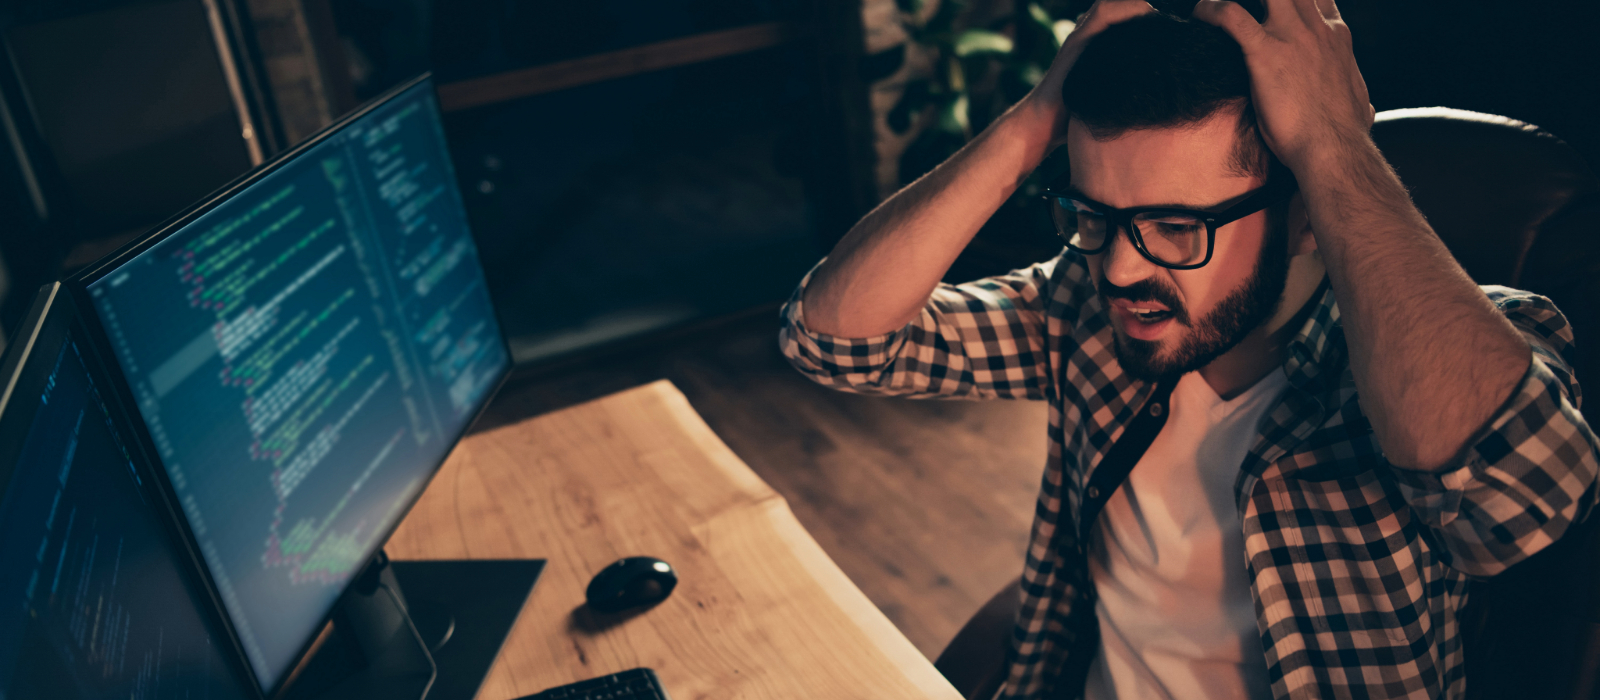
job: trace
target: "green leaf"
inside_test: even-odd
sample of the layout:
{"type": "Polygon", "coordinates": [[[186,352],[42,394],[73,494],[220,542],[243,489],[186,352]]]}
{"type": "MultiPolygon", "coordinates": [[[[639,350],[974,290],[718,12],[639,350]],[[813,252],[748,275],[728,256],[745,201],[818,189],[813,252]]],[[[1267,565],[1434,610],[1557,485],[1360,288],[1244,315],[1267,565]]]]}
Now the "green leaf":
{"type": "Polygon", "coordinates": [[[945,84],[951,92],[961,93],[965,93],[967,89],[965,74],[960,58],[951,57],[946,62],[946,80],[945,84]]]}
{"type": "Polygon", "coordinates": [[[1046,9],[1037,3],[1029,3],[1028,8],[1028,14],[1031,21],[1031,27],[1045,36],[1049,36],[1053,45],[1050,52],[1052,56],[1060,47],[1064,39],[1054,31],[1054,21],[1046,9]]]}
{"type": "Polygon", "coordinates": [[[934,127],[943,132],[965,136],[969,133],[970,126],[968,111],[968,100],[966,94],[962,94],[941,106],[934,127]]]}
{"type": "Polygon", "coordinates": [[[1052,25],[1052,19],[1046,10],[1037,3],[1030,3],[1028,9],[1030,17],[1043,27],[1049,29],[1052,25]]]}
{"type": "Polygon", "coordinates": [[[954,52],[959,58],[983,54],[996,54],[1000,55],[1009,54],[1014,46],[1011,38],[997,32],[981,29],[968,29],[957,35],[954,45],[954,52]]]}
{"type": "Polygon", "coordinates": [[[1021,69],[1019,77],[1030,86],[1037,86],[1042,80],[1047,71],[1036,64],[1028,63],[1021,69]]]}
{"type": "Polygon", "coordinates": [[[1074,21],[1067,19],[1063,19],[1055,22],[1052,26],[1052,30],[1056,39],[1057,46],[1060,46],[1077,26],[1074,21]]]}

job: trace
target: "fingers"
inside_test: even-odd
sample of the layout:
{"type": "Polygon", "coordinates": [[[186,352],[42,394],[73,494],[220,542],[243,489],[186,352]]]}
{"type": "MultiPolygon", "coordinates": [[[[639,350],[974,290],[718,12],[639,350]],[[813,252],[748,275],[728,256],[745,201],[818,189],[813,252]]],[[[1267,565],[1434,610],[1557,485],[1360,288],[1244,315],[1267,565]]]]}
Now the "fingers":
{"type": "MultiPolygon", "coordinates": [[[[1236,3],[1226,0],[1200,0],[1193,10],[1193,16],[1225,30],[1243,47],[1247,50],[1258,42],[1264,35],[1264,30],[1244,8],[1236,3]]],[[[1289,0],[1283,0],[1272,4],[1280,4],[1289,0]]],[[[1269,9],[1269,19],[1273,10],[1269,9]]]]}
{"type": "Polygon", "coordinates": [[[1297,12],[1309,27],[1328,26],[1342,23],[1342,19],[1336,4],[1334,0],[1294,0],[1297,12]]]}
{"type": "Polygon", "coordinates": [[[1281,24],[1295,18],[1305,19],[1298,5],[1299,0],[1263,0],[1265,15],[1263,24],[1281,24]]]}
{"type": "Polygon", "coordinates": [[[1318,6],[1319,0],[1292,0],[1293,10],[1307,26],[1315,26],[1322,23],[1324,19],[1321,11],[1318,6]]]}
{"type": "Polygon", "coordinates": [[[1265,35],[1270,32],[1276,35],[1293,27],[1320,30],[1343,25],[1334,0],[1263,0],[1266,11],[1265,20],[1259,24],[1240,6],[1227,0],[1200,0],[1193,10],[1193,16],[1228,30],[1241,45],[1248,47],[1247,41],[1265,35]]]}

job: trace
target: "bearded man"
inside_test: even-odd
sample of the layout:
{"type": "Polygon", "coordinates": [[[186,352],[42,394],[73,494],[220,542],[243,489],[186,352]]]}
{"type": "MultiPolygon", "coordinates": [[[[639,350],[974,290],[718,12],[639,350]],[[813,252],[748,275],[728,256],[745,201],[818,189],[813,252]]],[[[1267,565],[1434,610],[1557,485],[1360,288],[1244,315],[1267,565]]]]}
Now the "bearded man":
{"type": "Polygon", "coordinates": [[[1188,20],[1156,13],[1142,0],[1100,0],[1082,19],[1035,90],[954,156],[865,216],[803,282],[785,309],[780,344],[793,364],[816,381],[853,392],[915,396],[1048,400],[1050,448],[1019,593],[1021,603],[1000,698],[1462,697],[1466,681],[1457,615],[1472,579],[1493,576],[1555,541],[1593,508],[1598,442],[1577,411],[1579,389],[1565,356],[1572,337],[1565,319],[1547,299],[1523,291],[1474,285],[1436,236],[1368,136],[1374,113],[1333,0],[1267,0],[1264,22],[1230,1],[1201,0],[1188,20]],[[1052,149],[1067,148],[1071,180],[1047,194],[1055,224],[1067,246],[1057,258],[1002,276],[954,286],[939,281],[974,234],[1052,149]]]}

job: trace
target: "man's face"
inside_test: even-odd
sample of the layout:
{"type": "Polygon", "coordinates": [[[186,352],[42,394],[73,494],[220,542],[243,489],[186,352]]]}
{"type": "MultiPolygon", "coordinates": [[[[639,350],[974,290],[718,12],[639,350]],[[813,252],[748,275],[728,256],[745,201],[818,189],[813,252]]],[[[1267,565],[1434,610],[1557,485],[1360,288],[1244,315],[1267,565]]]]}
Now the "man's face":
{"type": "MultiPolygon", "coordinates": [[[[1269,229],[1268,210],[1255,213],[1217,229],[1212,260],[1197,270],[1171,270],[1144,259],[1122,230],[1104,252],[1086,257],[1095,285],[1110,307],[1119,363],[1135,378],[1150,380],[1178,375],[1201,368],[1224,353],[1273,315],[1282,297],[1287,273],[1287,237],[1281,222],[1269,229]]],[[[1067,145],[1070,157],[1072,186],[1087,197],[1112,207],[1165,206],[1217,211],[1235,203],[1266,183],[1261,176],[1244,176],[1229,169],[1237,137],[1237,112],[1225,109],[1198,126],[1130,131],[1110,141],[1096,141],[1076,119],[1069,123],[1067,145]]]]}

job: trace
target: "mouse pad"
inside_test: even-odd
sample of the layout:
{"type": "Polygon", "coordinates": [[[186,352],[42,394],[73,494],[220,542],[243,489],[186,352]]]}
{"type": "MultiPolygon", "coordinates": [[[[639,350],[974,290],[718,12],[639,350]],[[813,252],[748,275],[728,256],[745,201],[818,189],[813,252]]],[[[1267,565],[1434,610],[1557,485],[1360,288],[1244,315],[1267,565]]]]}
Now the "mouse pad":
{"type": "Polygon", "coordinates": [[[391,561],[390,565],[408,603],[413,608],[442,608],[450,611],[455,624],[445,643],[433,655],[438,671],[437,678],[427,696],[428,700],[471,700],[476,694],[545,565],[545,559],[530,560],[443,560],[391,561]]]}

